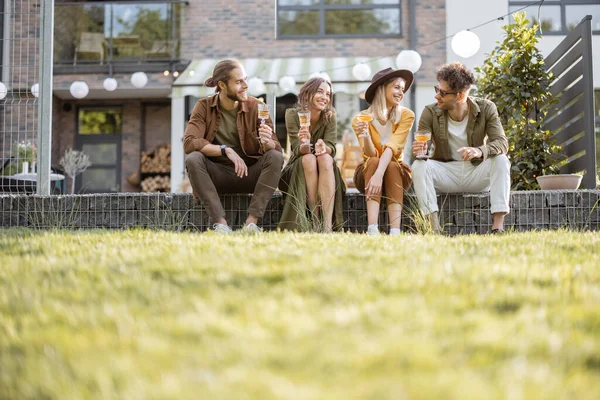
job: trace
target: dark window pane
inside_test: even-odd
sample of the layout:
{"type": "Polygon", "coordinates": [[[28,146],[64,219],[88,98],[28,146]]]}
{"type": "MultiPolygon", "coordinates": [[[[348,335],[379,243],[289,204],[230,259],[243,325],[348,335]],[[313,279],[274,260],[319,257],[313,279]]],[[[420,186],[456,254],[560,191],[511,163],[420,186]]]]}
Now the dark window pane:
{"type": "Polygon", "coordinates": [[[320,0],[278,0],[278,4],[281,6],[306,6],[315,5],[320,3],[320,0]]]}
{"type": "Polygon", "coordinates": [[[279,11],[279,32],[283,35],[315,35],[319,33],[319,11],[279,11]]]}
{"type": "Polygon", "coordinates": [[[574,29],[581,21],[587,14],[592,16],[591,22],[593,31],[600,31],[600,4],[594,5],[567,5],[565,8],[567,29],[570,30],[574,29]]]}
{"type": "Polygon", "coordinates": [[[89,156],[91,161],[92,165],[99,164],[117,164],[117,155],[118,145],[115,143],[86,143],[82,145],[82,151],[89,156]]]}
{"type": "Polygon", "coordinates": [[[375,9],[373,10],[331,10],[325,12],[325,34],[400,34],[400,9],[375,9]]]}
{"type": "MultiPolygon", "coordinates": [[[[542,6],[539,13],[539,18],[541,21],[542,32],[562,31],[561,22],[561,13],[560,6],[549,5],[547,6],[542,6]]],[[[519,12],[526,12],[526,18],[533,24],[538,22],[538,7],[529,7],[519,12]]],[[[520,5],[518,6],[512,6],[508,9],[513,13],[524,6],[520,5]]],[[[514,22],[514,21],[511,15],[510,22],[514,22]]]]}
{"type": "Polygon", "coordinates": [[[110,134],[121,133],[122,129],[122,114],[121,110],[87,110],[83,109],[79,111],[79,134],[110,134]]]}
{"type": "Polygon", "coordinates": [[[118,189],[116,182],[116,170],[113,168],[96,168],[90,167],[82,173],[81,181],[83,190],[100,190],[117,191],[118,189]]]}
{"type": "Polygon", "coordinates": [[[171,20],[169,17],[169,9],[168,4],[122,4],[124,5],[113,5],[113,33],[114,58],[139,58],[143,56],[148,52],[158,52],[162,50],[163,53],[168,54],[169,43],[171,28],[171,20]]]}
{"type": "Polygon", "coordinates": [[[84,6],[61,6],[55,8],[55,20],[61,22],[54,25],[54,57],[56,62],[76,60],[78,62],[95,61],[104,61],[107,57],[107,33],[109,17],[107,12],[107,8],[101,5],[88,5],[84,6]]]}
{"type": "Polygon", "coordinates": [[[400,0],[325,0],[325,4],[332,5],[337,5],[341,4],[346,5],[378,5],[385,4],[387,5],[392,4],[396,4],[396,5],[400,4],[400,0]]]}

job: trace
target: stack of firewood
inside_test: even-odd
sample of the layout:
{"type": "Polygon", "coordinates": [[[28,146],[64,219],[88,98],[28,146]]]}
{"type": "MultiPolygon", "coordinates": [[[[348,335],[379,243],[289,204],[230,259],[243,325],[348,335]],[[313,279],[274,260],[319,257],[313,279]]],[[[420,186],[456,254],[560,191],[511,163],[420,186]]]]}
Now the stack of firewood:
{"type": "Polygon", "coordinates": [[[171,160],[171,148],[170,144],[164,144],[156,147],[153,151],[149,152],[142,152],[141,163],[141,173],[166,173],[170,172],[171,160]]]}
{"type": "Polygon", "coordinates": [[[162,176],[158,175],[157,176],[153,176],[145,178],[141,182],[141,187],[143,192],[169,192],[171,185],[170,180],[170,176],[162,176]]]}
{"type": "Polygon", "coordinates": [[[142,152],[141,162],[141,166],[140,170],[142,179],[140,185],[143,192],[166,192],[170,191],[170,178],[169,174],[171,165],[171,148],[170,144],[163,144],[158,146],[154,150],[147,152],[142,152]]]}

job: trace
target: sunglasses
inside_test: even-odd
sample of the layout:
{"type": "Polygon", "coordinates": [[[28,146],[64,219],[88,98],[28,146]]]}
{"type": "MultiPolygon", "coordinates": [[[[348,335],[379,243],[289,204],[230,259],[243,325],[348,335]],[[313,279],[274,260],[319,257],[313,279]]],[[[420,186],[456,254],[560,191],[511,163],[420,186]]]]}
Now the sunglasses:
{"type": "Polygon", "coordinates": [[[448,92],[443,90],[439,88],[440,87],[436,85],[434,86],[435,92],[436,94],[440,94],[442,96],[440,97],[445,97],[446,95],[453,94],[455,95],[459,93],[457,92],[448,92]]]}

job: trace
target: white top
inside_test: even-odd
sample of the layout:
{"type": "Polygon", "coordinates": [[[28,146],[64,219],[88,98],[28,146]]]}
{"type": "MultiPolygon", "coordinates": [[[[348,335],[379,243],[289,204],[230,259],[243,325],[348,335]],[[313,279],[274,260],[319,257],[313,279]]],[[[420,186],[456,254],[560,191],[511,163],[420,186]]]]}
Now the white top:
{"type": "Polygon", "coordinates": [[[393,122],[389,120],[383,126],[375,117],[372,122],[373,125],[380,135],[381,145],[384,146],[392,135],[393,134],[392,127],[393,124],[397,124],[401,119],[402,111],[403,107],[398,106],[397,119],[393,122]]]}
{"type": "Polygon", "coordinates": [[[459,122],[455,121],[448,116],[448,130],[449,146],[451,155],[454,160],[458,161],[462,161],[462,154],[457,152],[458,149],[462,147],[468,147],[467,133],[466,131],[469,118],[468,115],[463,120],[459,122]]]}

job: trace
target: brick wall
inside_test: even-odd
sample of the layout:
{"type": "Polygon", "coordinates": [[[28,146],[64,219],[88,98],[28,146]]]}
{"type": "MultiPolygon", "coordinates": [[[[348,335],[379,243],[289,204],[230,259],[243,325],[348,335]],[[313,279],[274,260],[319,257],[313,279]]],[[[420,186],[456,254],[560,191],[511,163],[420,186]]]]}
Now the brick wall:
{"type": "Polygon", "coordinates": [[[160,144],[171,144],[171,107],[170,102],[166,104],[151,104],[145,105],[144,116],[144,139],[142,145],[142,151],[150,151],[160,144]]]}
{"type": "Polygon", "coordinates": [[[53,141],[52,164],[57,164],[67,148],[76,148],[76,116],[77,108],[83,106],[104,107],[108,106],[123,107],[123,129],[121,147],[121,192],[138,192],[139,188],[130,185],[126,180],[129,175],[139,170],[141,153],[145,149],[151,150],[157,145],[163,143],[170,143],[171,108],[170,103],[159,104],[154,102],[146,105],[140,100],[95,100],[67,101],[54,97],[53,110],[53,141]],[[142,145],[142,131],[143,127],[145,131],[144,145],[142,145]],[[142,125],[143,113],[145,121],[142,125]]]}
{"type": "MultiPolygon", "coordinates": [[[[295,57],[394,56],[409,46],[409,19],[408,0],[402,0],[402,37],[386,39],[377,38],[371,39],[316,39],[312,38],[302,40],[276,39],[276,0],[191,0],[188,6],[184,6],[182,14],[182,40],[181,53],[184,58],[195,59],[204,57],[219,58],[233,57],[237,58],[260,57],[268,58],[287,57],[295,57]]],[[[446,37],[445,11],[445,0],[432,0],[430,1],[417,1],[416,11],[418,43],[422,44],[446,37]]],[[[435,68],[445,61],[445,42],[438,43],[419,50],[424,62],[416,78],[433,79],[435,68]]]]}

